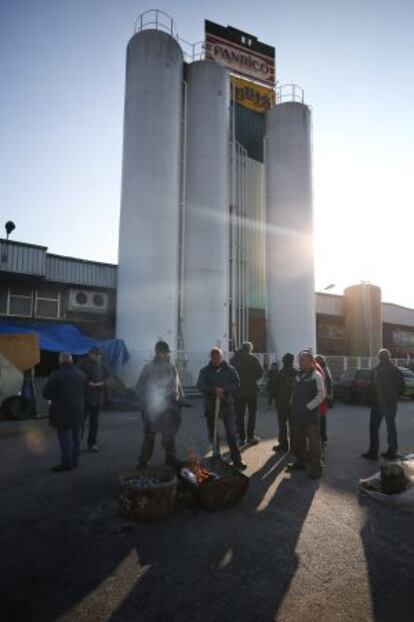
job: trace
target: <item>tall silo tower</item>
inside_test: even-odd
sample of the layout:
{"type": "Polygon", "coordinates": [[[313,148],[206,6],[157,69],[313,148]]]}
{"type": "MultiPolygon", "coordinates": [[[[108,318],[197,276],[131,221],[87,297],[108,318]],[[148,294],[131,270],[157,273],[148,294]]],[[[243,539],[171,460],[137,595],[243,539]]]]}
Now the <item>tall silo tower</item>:
{"type": "Polygon", "coordinates": [[[354,356],[362,356],[375,357],[382,343],[382,305],[381,301],[382,295],[379,287],[369,283],[363,283],[345,288],[344,293],[345,337],[345,351],[347,355],[354,356]]]}
{"type": "Polygon", "coordinates": [[[298,353],[302,348],[316,348],[313,235],[312,180],[311,153],[311,110],[301,101],[287,101],[276,105],[266,113],[265,162],[267,228],[266,251],[268,326],[269,348],[280,358],[286,352],[298,353]]]}
{"type": "Polygon", "coordinates": [[[187,115],[186,168],[185,172],[186,188],[184,227],[183,318],[182,330],[184,347],[189,357],[188,369],[193,381],[197,381],[196,372],[205,362],[207,354],[212,347],[218,345],[224,350],[228,349],[229,304],[229,124],[230,93],[229,78],[227,70],[211,60],[195,61],[187,67],[187,115]]]}
{"type": "Polygon", "coordinates": [[[125,340],[131,355],[127,380],[134,378],[143,362],[151,357],[156,339],[165,339],[172,349],[176,348],[178,315],[179,221],[180,159],[182,110],[183,60],[182,50],[172,34],[156,29],[138,31],[128,43],[127,51],[121,208],[119,242],[119,258],[117,304],[117,335],[125,340]]]}

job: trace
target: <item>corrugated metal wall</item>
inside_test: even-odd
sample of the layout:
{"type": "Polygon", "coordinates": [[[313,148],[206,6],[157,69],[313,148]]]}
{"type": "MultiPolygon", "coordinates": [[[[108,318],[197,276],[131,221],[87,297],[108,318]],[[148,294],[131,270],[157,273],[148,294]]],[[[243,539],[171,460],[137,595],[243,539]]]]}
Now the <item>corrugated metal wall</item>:
{"type": "Polygon", "coordinates": [[[0,271],[15,273],[26,275],[45,276],[46,247],[42,247],[2,240],[0,242],[0,271]]]}
{"type": "Polygon", "coordinates": [[[58,283],[66,283],[74,285],[115,289],[117,285],[117,266],[114,265],[55,255],[46,253],[47,248],[18,242],[0,240],[0,272],[38,277],[58,283]]]}
{"type": "Polygon", "coordinates": [[[117,267],[114,265],[109,265],[52,255],[47,255],[46,260],[46,279],[52,281],[62,283],[68,283],[76,285],[109,288],[116,288],[117,276],[117,267]]]}

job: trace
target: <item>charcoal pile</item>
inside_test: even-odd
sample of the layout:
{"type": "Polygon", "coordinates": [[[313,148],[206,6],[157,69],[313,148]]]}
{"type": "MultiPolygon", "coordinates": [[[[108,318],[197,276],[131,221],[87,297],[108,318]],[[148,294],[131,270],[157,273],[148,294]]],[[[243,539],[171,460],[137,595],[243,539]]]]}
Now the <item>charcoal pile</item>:
{"type": "Polygon", "coordinates": [[[174,473],[169,469],[156,468],[152,469],[139,469],[130,472],[120,477],[119,506],[119,513],[124,518],[135,521],[150,521],[164,518],[174,513],[175,505],[177,479],[174,473]]]}

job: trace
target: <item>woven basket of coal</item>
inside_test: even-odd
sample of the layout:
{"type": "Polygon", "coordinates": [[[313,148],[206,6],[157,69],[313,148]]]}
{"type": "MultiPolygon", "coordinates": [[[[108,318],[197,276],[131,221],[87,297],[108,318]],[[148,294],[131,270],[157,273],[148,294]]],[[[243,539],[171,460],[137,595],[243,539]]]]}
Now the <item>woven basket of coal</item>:
{"type": "Polygon", "coordinates": [[[151,521],[161,519],[169,516],[174,512],[175,506],[176,490],[177,480],[175,474],[170,469],[156,468],[148,468],[134,470],[120,476],[119,505],[119,513],[123,518],[134,521],[151,521]]]}
{"type": "Polygon", "coordinates": [[[242,499],[248,488],[249,478],[243,474],[236,468],[230,465],[219,457],[211,457],[197,461],[191,460],[180,472],[180,478],[193,488],[195,496],[198,502],[203,508],[211,510],[219,510],[232,506],[242,499]]]}

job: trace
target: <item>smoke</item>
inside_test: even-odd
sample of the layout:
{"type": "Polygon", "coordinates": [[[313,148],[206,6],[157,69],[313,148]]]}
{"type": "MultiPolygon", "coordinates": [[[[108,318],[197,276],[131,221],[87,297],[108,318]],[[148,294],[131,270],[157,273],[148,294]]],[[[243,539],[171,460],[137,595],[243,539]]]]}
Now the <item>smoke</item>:
{"type": "Polygon", "coordinates": [[[146,414],[153,422],[171,406],[171,379],[168,377],[159,377],[148,383],[145,402],[146,406],[146,414]]]}

